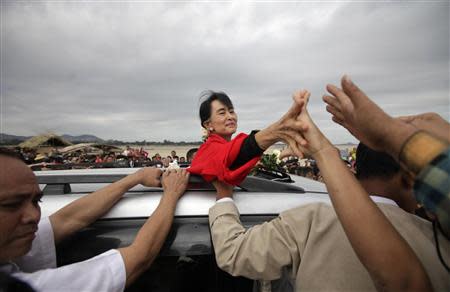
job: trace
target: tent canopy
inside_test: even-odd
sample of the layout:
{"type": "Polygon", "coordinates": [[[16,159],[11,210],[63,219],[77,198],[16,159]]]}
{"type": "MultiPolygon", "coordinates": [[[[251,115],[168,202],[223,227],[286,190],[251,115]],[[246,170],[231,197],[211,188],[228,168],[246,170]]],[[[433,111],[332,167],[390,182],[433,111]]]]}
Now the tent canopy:
{"type": "Polygon", "coordinates": [[[70,142],[55,134],[50,133],[48,134],[44,134],[35,136],[19,144],[19,147],[24,148],[29,148],[34,149],[42,147],[62,147],[72,145],[70,142]]]}
{"type": "Polygon", "coordinates": [[[102,144],[96,143],[80,143],[75,145],[67,146],[59,151],[63,154],[68,154],[79,151],[94,153],[109,152],[122,152],[122,149],[118,147],[111,145],[102,144]]]}

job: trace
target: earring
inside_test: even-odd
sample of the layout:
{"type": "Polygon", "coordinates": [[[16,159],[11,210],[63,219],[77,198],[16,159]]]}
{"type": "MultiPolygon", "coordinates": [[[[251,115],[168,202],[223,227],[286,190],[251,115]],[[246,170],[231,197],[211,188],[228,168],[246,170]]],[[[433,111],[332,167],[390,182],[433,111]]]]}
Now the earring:
{"type": "Polygon", "coordinates": [[[211,127],[212,128],[209,128],[210,133],[211,132],[215,130],[211,127]]]}

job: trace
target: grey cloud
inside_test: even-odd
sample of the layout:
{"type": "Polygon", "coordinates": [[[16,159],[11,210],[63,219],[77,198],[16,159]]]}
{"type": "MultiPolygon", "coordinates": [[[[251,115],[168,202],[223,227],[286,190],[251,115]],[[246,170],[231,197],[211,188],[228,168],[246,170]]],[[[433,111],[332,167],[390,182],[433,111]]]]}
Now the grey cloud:
{"type": "Polygon", "coordinates": [[[2,65],[3,79],[2,132],[27,135],[49,130],[73,134],[91,133],[104,138],[139,140],[199,140],[201,135],[197,114],[199,93],[205,89],[223,90],[231,95],[240,117],[240,130],[245,131],[265,126],[279,118],[291,105],[290,96],[295,89],[309,88],[313,95],[309,109],[319,125],[334,142],[347,142],[352,137],[332,123],[321,99],[326,83],[338,83],[342,74],[347,73],[377,102],[393,115],[433,110],[449,118],[449,20],[448,3],[405,3],[323,3],[319,4],[283,3],[92,3],[3,3],[2,65]]]}

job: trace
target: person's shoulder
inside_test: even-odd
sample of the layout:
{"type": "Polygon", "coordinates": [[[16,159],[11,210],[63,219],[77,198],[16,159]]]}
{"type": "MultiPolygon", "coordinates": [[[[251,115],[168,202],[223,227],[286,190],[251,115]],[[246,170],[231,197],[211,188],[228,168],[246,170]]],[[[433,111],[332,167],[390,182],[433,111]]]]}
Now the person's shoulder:
{"type": "Polygon", "coordinates": [[[312,202],[306,203],[288,210],[282,212],[279,216],[284,219],[295,220],[300,219],[304,220],[306,218],[313,219],[329,217],[331,218],[335,218],[336,214],[331,202],[323,201],[316,202],[312,202]]]}
{"type": "Polygon", "coordinates": [[[395,225],[401,225],[405,226],[410,225],[414,225],[421,229],[430,229],[431,231],[432,226],[431,222],[417,215],[407,212],[399,207],[397,206],[386,204],[382,204],[378,203],[377,205],[391,222],[395,225]]]}

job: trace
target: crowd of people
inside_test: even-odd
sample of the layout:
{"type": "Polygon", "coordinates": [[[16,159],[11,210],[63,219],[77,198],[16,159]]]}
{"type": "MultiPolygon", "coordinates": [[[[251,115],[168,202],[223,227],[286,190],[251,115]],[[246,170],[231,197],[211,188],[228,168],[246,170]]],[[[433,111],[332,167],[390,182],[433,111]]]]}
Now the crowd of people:
{"type": "Polygon", "coordinates": [[[139,149],[126,146],[126,148],[123,152],[118,155],[113,154],[106,154],[103,158],[99,155],[97,155],[94,161],[95,164],[101,164],[105,162],[115,162],[120,160],[124,161],[131,167],[154,166],[160,168],[167,168],[172,164],[176,164],[182,166],[188,166],[192,160],[198,148],[192,148],[187,151],[186,156],[178,156],[175,150],[171,151],[170,155],[163,157],[158,153],[151,155],[141,147],[139,149]]]}
{"type": "Polygon", "coordinates": [[[0,180],[0,254],[0,271],[27,286],[30,290],[53,291],[64,289],[74,291],[122,291],[152,265],[170,230],[178,201],[187,188],[189,173],[200,175],[216,187],[216,202],[209,210],[209,225],[217,266],[234,276],[242,276],[265,283],[259,288],[271,290],[270,281],[284,278],[286,283],[277,286],[280,291],[431,291],[449,291],[450,229],[450,124],[435,114],[427,114],[403,118],[394,118],[388,115],[345,75],[340,86],[327,85],[327,93],[323,98],[334,121],[348,130],[361,142],[356,152],[356,178],[338,151],[323,134],[310,117],[307,108],[310,92],[302,91],[294,93],[294,104],[282,118],[261,131],[233,136],[237,127],[237,117],[230,99],[224,94],[211,93],[200,109],[201,122],[211,135],[198,150],[190,168],[162,170],[154,167],[146,167],[112,184],[72,202],[41,221],[39,203],[42,195],[33,172],[19,159],[6,151],[0,152],[1,169],[0,180]],[[276,219],[246,229],[241,223],[238,207],[233,197],[234,187],[243,180],[267,148],[282,139],[290,146],[279,155],[283,157],[313,158],[327,188],[330,202],[310,203],[284,211],[276,219]],[[110,250],[88,260],[61,267],[56,266],[55,245],[79,230],[88,226],[112,208],[125,193],[138,184],[163,187],[164,192],[158,206],[141,228],[130,246],[110,250]],[[423,218],[416,215],[417,204],[424,209],[423,218]]]}
{"type": "Polygon", "coordinates": [[[175,163],[181,166],[188,166],[192,160],[198,148],[192,148],[187,151],[185,156],[178,156],[175,150],[172,150],[170,155],[163,157],[158,153],[151,155],[141,147],[137,149],[127,146],[122,152],[112,151],[102,151],[96,154],[88,153],[84,148],[77,151],[65,154],[54,148],[49,153],[41,154],[37,154],[35,149],[26,149],[16,148],[14,149],[21,157],[24,162],[30,166],[32,170],[70,169],[101,168],[134,167],[154,166],[160,168],[166,168],[175,163]]]}
{"type": "MultiPolygon", "coordinates": [[[[54,148],[47,154],[36,154],[36,150],[30,149],[16,149],[26,164],[30,165],[33,170],[70,169],[101,168],[134,167],[139,167],[154,166],[160,168],[166,168],[175,163],[181,167],[189,167],[198,148],[192,148],[187,151],[185,156],[178,156],[175,150],[171,151],[170,155],[162,157],[158,152],[152,155],[142,147],[138,148],[134,148],[130,146],[126,146],[122,152],[106,151],[101,154],[90,154],[82,150],[64,155],[54,148]]],[[[276,161],[276,170],[287,173],[301,176],[318,181],[323,182],[322,176],[314,159],[308,158],[287,157],[276,161]]],[[[342,159],[348,166],[351,171],[355,172],[356,148],[351,148],[341,152],[342,159]]],[[[273,154],[264,154],[267,155],[279,155],[279,151],[275,150],[273,154]]]]}

